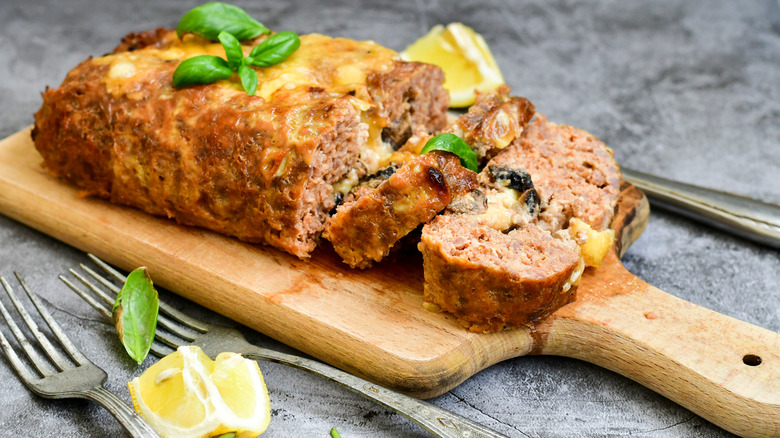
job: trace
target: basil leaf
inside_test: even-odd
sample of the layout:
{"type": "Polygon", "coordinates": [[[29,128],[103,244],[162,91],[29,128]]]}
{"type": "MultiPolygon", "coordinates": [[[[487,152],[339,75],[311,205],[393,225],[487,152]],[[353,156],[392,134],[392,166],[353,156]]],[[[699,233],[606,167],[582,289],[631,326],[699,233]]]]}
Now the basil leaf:
{"type": "Polygon", "coordinates": [[[199,35],[211,40],[218,40],[219,33],[225,31],[236,37],[239,41],[254,38],[265,33],[270,33],[270,30],[246,13],[243,9],[220,2],[212,2],[194,8],[184,15],[177,26],[177,34],[181,38],[182,34],[189,32],[199,35]]]}
{"type": "Polygon", "coordinates": [[[134,359],[140,365],[148,354],[153,341],[158,317],[159,303],[158,295],[148,274],[146,268],[142,267],[135,270],[129,274],[126,281],[118,295],[113,307],[113,319],[120,339],[130,357],[134,359]]]}
{"type": "Polygon", "coordinates": [[[429,140],[423,148],[420,154],[424,154],[435,150],[439,150],[453,153],[459,157],[463,166],[475,172],[478,172],[478,162],[476,153],[472,150],[470,146],[466,143],[457,135],[449,133],[444,133],[436,136],[429,140]]]}
{"type": "Polygon", "coordinates": [[[222,79],[227,79],[232,76],[233,71],[225,60],[219,57],[210,55],[200,55],[188,59],[179,64],[173,75],[173,86],[180,87],[199,84],[209,84],[222,79]]]}
{"type": "Polygon", "coordinates": [[[242,47],[238,39],[235,38],[232,34],[223,31],[218,36],[220,42],[221,42],[226,54],[228,65],[231,69],[237,68],[241,63],[244,57],[242,47]]]}
{"type": "Polygon", "coordinates": [[[288,31],[283,31],[272,36],[253,48],[247,59],[247,64],[260,67],[268,67],[280,63],[288,57],[300,47],[300,39],[296,33],[288,31]]]}
{"type": "Polygon", "coordinates": [[[258,83],[258,79],[255,71],[251,68],[243,64],[241,64],[238,68],[237,72],[240,78],[243,87],[246,92],[250,95],[254,95],[256,91],[258,83]]]}

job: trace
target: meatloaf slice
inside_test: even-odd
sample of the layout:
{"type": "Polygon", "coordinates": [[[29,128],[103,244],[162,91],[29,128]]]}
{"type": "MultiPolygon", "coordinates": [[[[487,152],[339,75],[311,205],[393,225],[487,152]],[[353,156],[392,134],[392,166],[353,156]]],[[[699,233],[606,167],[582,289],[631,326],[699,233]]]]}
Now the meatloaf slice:
{"type": "Polygon", "coordinates": [[[477,186],[476,174],[462,166],[458,157],[450,153],[436,151],[413,159],[404,163],[390,176],[373,189],[370,184],[362,186],[341,206],[327,223],[323,237],[331,242],[335,250],[350,267],[365,268],[387,256],[394,244],[421,224],[429,221],[455,198],[468,192],[477,186]]]}
{"type": "Polygon", "coordinates": [[[517,140],[490,160],[479,176],[482,191],[486,193],[487,207],[483,209],[450,206],[446,213],[437,217],[423,228],[419,249],[423,253],[425,282],[424,299],[428,307],[448,311],[471,330],[481,332],[532,324],[573,299],[576,285],[585,266],[581,247],[587,243],[587,233],[570,234],[567,229],[571,221],[582,221],[595,230],[607,230],[617,201],[620,174],[609,149],[594,137],[578,129],[549,123],[543,115],[537,115],[517,140]]]}
{"type": "MultiPolygon", "coordinates": [[[[381,184],[376,184],[376,178],[363,183],[349,194],[347,200],[327,223],[323,237],[330,241],[343,260],[352,267],[365,268],[387,256],[398,241],[421,224],[426,223],[453,201],[460,206],[484,197],[481,192],[470,193],[476,186],[476,174],[461,167],[458,159],[450,154],[437,153],[432,156],[417,156],[425,143],[435,133],[424,130],[424,125],[417,125],[399,152],[390,157],[397,162],[387,170],[393,170],[400,166],[397,172],[381,184]]],[[[504,147],[519,135],[533,114],[533,106],[524,98],[509,96],[509,86],[502,86],[492,92],[478,94],[478,102],[446,128],[444,132],[457,132],[474,145],[481,158],[486,154],[504,147]]]]}
{"type": "Polygon", "coordinates": [[[256,70],[260,81],[256,95],[249,96],[234,77],[208,85],[172,88],[172,74],[182,59],[201,54],[225,55],[221,45],[193,35],[177,38],[174,31],[159,30],[127,37],[112,55],[87,59],[69,73],[60,87],[43,92],[43,105],[34,118],[33,140],[50,173],[79,187],[83,195],[101,197],[173,219],[182,224],[203,227],[251,242],[271,244],[303,259],[314,249],[335,202],[333,186],[351,173],[358,177],[377,171],[394,149],[381,140],[382,130],[391,138],[401,138],[406,124],[422,124],[432,131],[444,128],[447,103],[441,70],[434,66],[400,61],[396,53],[377,44],[316,35],[302,35],[300,48],[281,64],[256,70]]]}
{"type": "Polygon", "coordinates": [[[568,227],[570,219],[577,218],[587,223],[595,230],[606,230],[610,225],[618,197],[621,178],[620,170],[609,148],[594,136],[578,128],[548,122],[544,115],[537,114],[514,147],[495,157],[489,164],[496,165],[511,163],[524,169],[529,173],[544,206],[539,216],[539,226],[553,232],[568,227]]]}
{"type": "Polygon", "coordinates": [[[533,224],[526,227],[503,232],[479,221],[469,215],[441,215],[424,227],[420,247],[422,253],[425,278],[424,299],[429,310],[442,310],[454,315],[462,325],[475,332],[492,332],[530,324],[573,300],[575,294],[571,284],[578,279],[582,268],[577,244],[572,239],[558,239],[533,224]]]}

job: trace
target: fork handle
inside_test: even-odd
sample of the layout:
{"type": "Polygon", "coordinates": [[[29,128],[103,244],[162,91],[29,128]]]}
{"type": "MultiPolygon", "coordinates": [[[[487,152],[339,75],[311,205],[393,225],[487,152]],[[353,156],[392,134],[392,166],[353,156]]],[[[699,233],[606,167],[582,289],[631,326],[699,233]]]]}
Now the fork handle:
{"type": "Polygon", "coordinates": [[[676,213],[751,240],[780,249],[780,205],[760,201],[735,194],[701,187],[670,180],[630,169],[622,168],[623,178],[646,193],[656,205],[676,213]]]}
{"type": "Polygon", "coordinates": [[[109,411],[124,427],[130,434],[133,438],[160,438],[157,433],[140,415],[114,394],[102,387],[98,387],[90,390],[85,393],[85,397],[101,405],[109,411]]]}
{"type": "Polygon", "coordinates": [[[315,360],[308,359],[279,352],[270,352],[266,350],[259,350],[255,352],[248,348],[242,353],[246,357],[257,360],[264,360],[291,366],[310,372],[337,383],[403,416],[417,424],[436,437],[443,438],[467,437],[474,438],[506,438],[506,436],[464,417],[431,404],[403,394],[393,391],[315,360]]]}

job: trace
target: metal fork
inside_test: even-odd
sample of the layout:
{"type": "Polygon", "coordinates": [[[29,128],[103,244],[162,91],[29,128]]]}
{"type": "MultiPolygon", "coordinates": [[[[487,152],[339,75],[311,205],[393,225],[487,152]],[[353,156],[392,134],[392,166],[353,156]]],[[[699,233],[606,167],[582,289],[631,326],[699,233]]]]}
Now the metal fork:
{"type": "Polygon", "coordinates": [[[160,436],[138,414],[114,394],[103,387],[107,379],[107,373],[83,356],[62,330],[42,303],[37,295],[32,292],[19,274],[15,272],[16,277],[31,301],[69,358],[65,357],[49,340],[39,328],[4,277],[0,277],[4,289],[31,333],[38,342],[37,347],[26,337],[4,305],[0,301],[0,311],[10,329],[35,370],[31,370],[17,354],[14,348],[0,330],[0,345],[6,357],[25,385],[33,392],[42,397],[55,399],[70,398],[81,398],[90,400],[103,406],[120,422],[133,437],[146,438],[160,436]],[[49,359],[47,361],[38,351],[42,350],[49,359]]]}
{"type": "MultiPolygon", "coordinates": [[[[171,352],[166,346],[173,348],[183,345],[197,345],[212,359],[219,353],[228,351],[241,354],[248,358],[273,362],[298,368],[320,376],[337,383],[403,416],[419,425],[434,436],[444,438],[465,437],[480,438],[497,438],[506,436],[471,420],[428,403],[385,388],[315,360],[260,347],[249,343],[239,330],[207,323],[194,319],[161,301],[155,340],[165,345],[153,344],[151,352],[161,357],[171,352]]],[[[112,317],[108,306],[112,306],[120,289],[114,283],[83,264],[79,267],[101,285],[114,294],[110,295],[84,275],[73,269],[69,269],[70,273],[105,303],[98,302],[87,292],[62,275],[58,277],[93,307],[101,313],[110,321],[112,317]]],[[[119,282],[124,282],[126,277],[92,254],[88,254],[89,258],[119,282]]]]}

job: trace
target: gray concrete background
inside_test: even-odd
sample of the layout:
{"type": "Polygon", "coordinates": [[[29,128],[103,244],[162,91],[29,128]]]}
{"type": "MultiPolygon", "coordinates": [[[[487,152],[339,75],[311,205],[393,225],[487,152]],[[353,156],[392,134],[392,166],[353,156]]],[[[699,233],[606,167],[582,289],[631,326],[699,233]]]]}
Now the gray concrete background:
{"type": "MultiPolygon", "coordinates": [[[[780,203],[780,10],[776,1],[641,2],[447,1],[255,1],[235,2],[272,29],[322,33],[375,41],[400,51],[435,24],[462,21],[484,35],[515,94],[529,97],[551,120],[584,128],[607,142],[625,166],[680,180],[780,203]]],[[[668,400],[623,377],[584,362],[557,357],[523,357],[496,364],[431,402],[483,423],[512,437],[630,436],[728,436],[726,432],[668,400]]],[[[6,137],[30,124],[45,86],[57,86],[69,69],[88,56],[107,53],[125,33],[174,24],[196,1],[4,1],[0,1],[0,137],[6,137]]],[[[775,331],[780,331],[780,292],[777,285],[780,260],[777,252],[655,209],[646,232],[624,258],[627,268],[647,282],[686,300],[775,331]]],[[[56,280],[56,275],[86,259],[81,252],[0,215],[0,274],[9,276],[18,269],[54,309],[54,314],[86,355],[109,372],[108,388],[130,402],[126,384],[152,363],[149,359],[140,368],[124,357],[111,329],[99,322],[97,315],[56,280]]],[[[345,437],[423,437],[425,433],[405,420],[327,381],[277,365],[261,363],[272,399],[272,419],[266,437],[326,437],[333,426],[345,437]]],[[[101,408],[85,401],[53,401],[36,398],[17,380],[6,361],[0,360],[0,436],[122,437],[118,423],[101,408]]],[[[225,319],[163,291],[163,298],[205,319],[226,324],[225,319]]],[[[258,344],[287,348],[248,330],[247,335],[258,344]]]]}

